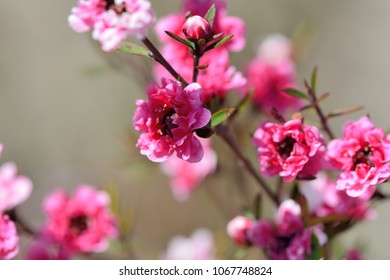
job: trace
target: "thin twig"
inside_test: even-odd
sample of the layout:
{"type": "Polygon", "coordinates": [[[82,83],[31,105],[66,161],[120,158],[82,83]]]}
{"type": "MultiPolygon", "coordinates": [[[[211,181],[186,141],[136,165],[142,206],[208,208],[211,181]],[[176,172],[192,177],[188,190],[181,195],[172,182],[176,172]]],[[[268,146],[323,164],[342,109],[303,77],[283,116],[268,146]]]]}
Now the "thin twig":
{"type": "Polygon", "coordinates": [[[275,193],[271,189],[265,180],[258,174],[256,170],[251,163],[241,152],[236,142],[226,126],[220,125],[215,128],[215,132],[219,135],[232,150],[242,163],[245,168],[252,176],[258,183],[262,190],[264,190],[274,203],[277,207],[279,204],[279,200],[275,193]]]}

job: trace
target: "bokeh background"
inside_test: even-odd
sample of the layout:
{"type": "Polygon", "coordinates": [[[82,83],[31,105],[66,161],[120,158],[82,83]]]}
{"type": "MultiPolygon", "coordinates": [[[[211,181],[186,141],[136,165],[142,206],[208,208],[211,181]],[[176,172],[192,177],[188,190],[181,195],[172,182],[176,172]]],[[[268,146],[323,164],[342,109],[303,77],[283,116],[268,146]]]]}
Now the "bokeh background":
{"type": "MultiPolygon", "coordinates": [[[[175,202],[168,186],[168,179],[159,173],[159,167],[149,162],[135,150],[131,121],[134,110],[134,99],[143,96],[143,87],[136,81],[137,73],[129,71],[129,67],[118,67],[117,56],[102,54],[87,34],[76,34],[67,25],[67,17],[76,0],[51,1],[47,0],[29,1],[0,1],[0,142],[6,146],[1,162],[12,161],[17,162],[20,172],[34,181],[34,191],[29,200],[20,207],[21,215],[36,229],[44,220],[40,204],[45,195],[57,187],[73,190],[80,182],[102,187],[112,182],[118,186],[123,207],[131,210],[135,218],[136,249],[139,258],[157,258],[172,235],[190,233],[198,227],[208,227],[222,237],[227,220],[237,209],[226,204],[222,210],[213,203],[210,194],[217,190],[225,202],[236,200],[223,178],[212,179],[186,203],[175,202]]],[[[299,63],[299,81],[308,76],[315,65],[319,66],[319,89],[333,94],[324,106],[328,110],[353,105],[365,105],[362,114],[369,113],[375,123],[386,129],[390,128],[389,96],[390,90],[390,2],[386,0],[367,1],[363,0],[246,0],[238,1],[228,0],[229,14],[243,18],[248,26],[248,41],[244,52],[232,55],[232,63],[241,69],[255,52],[256,44],[269,33],[280,33],[291,36],[299,25],[309,27],[309,40],[304,44],[307,48],[299,63]]],[[[370,259],[390,259],[390,245],[387,239],[390,230],[389,203],[385,202],[378,207],[378,219],[364,223],[343,236],[343,243],[349,245],[365,243],[365,256],[370,259]]],[[[152,1],[157,15],[162,16],[179,9],[179,0],[152,1]]],[[[342,123],[348,118],[344,117],[331,122],[339,136],[342,123]]],[[[129,62],[142,68],[150,66],[139,57],[129,62]]],[[[349,117],[358,119],[358,113],[349,117]]]]}

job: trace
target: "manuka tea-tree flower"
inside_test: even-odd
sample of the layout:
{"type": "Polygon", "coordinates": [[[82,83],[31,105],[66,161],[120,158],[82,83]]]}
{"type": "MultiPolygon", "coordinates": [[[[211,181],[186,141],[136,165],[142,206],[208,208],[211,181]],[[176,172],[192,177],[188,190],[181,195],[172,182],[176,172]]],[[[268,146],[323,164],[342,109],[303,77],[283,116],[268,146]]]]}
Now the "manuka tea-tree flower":
{"type": "MultiPolygon", "coordinates": [[[[91,32],[93,39],[99,42],[102,49],[116,57],[115,51],[154,60],[150,67],[148,86],[144,91],[145,96],[135,100],[136,107],[133,116],[129,116],[128,122],[139,134],[134,144],[142,155],[134,161],[149,161],[157,164],[168,179],[159,181],[171,188],[173,197],[184,204],[195,196],[209,195],[221,213],[222,221],[212,224],[214,229],[198,228],[189,237],[177,235],[169,240],[165,252],[155,258],[174,260],[178,259],[259,258],[296,260],[344,258],[349,259],[361,259],[364,255],[359,246],[352,245],[336,255],[332,250],[338,237],[356,225],[376,218],[375,206],[380,202],[389,199],[386,183],[390,176],[390,137],[367,116],[345,122],[342,132],[333,131],[331,121],[335,118],[357,112],[360,107],[324,111],[321,104],[329,97],[329,93],[319,94],[317,86],[318,69],[314,68],[310,78],[301,84],[293,54],[300,44],[289,40],[298,37],[275,34],[264,37],[254,58],[240,59],[244,66],[242,74],[232,63],[231,55],[246,48],[246,25],[245,20],[230,14],[225,0],[183,0],[179,11],[157,19],[149,0],[78,0],[68,19],[69,27],[77,32],[91,32]],[[210,184],[203,186],[205,179],[213,176],[210,184]],[[146,34],[153,31],[157,34],[149,39],[146,34]]],[[[79,185],[71,195],[60,188],[45,197],[42,207],[47,220],[38,228],[22,218],[19,207],[32,193],[32,181],[24,176],[19,176],[15,163],[6,163],[0,167],[0,259],[20,258],[53,260],[92,257],[133,259],[143,255],[135,251],[144,249],[134,228],[145,219],[133,219],[133,213],[121,206],[122,189],[110,183],[103,191],[88,185],[79,185]],[[20,246],[19,241],[25,238],[28,245],[20,246]]],[[[162,204],[148,207],[153,211],[159,211],[162,204]]],[[[165,226],[164,215],[158,215],[161,224],[165,226]]],[[[186,227],[193,225],[191,219],[186,217],[186,227]]],[[[169,219],[176,221],[176,216],[170,214],[169,219]]],[[[0,156],[4,150],[0,143],[0,156]]]]}

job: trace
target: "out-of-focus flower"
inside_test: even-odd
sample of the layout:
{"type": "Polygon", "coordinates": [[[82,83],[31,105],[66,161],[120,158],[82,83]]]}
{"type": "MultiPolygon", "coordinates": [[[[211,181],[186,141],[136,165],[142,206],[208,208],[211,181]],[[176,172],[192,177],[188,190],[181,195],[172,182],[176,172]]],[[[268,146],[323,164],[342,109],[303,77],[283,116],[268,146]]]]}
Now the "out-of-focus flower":
{"type": "Polygon", "coordinates": [[[371,194],[376,185],[385,181],[390,177],[390,168],[389,164],[390,156],[390,136],[385,137],[383,129],[375,127],[368,117],[363,117],[356,121],[350,121],[345,124],[343,130],[343,138],[332,140],[328,145],[328,154],[334,166],[342,171],[337,180],[337,189],[346,191],[349,196],[356,197],[363,195],[367,192],[371,194]]]}
{"type": "Polygon", "coordinates": [[[166,252],[163,254],[162,259],[173,260],[209,260],[214,259],[215,249],[214,240],[212,232],[207,229],[201,228],[194,231],[190,237],[180,236],[176,236],[171,239],[168,245],[166,252]]]}
{"type": "MultiPolygon", "coordinates": [[[[203,66],[208,65],[206,69],[200,69],[197,81],[202,87],[202,100],[207,103],[213,95],[221,99],[226,95],[228,91],[241,88],[246,84],[246,80],[240,72],[230,65],[229,60],[229,51],[240,51],[245,45],[245,25],[243,21],[235,17],[230,17],[226,15],[226,6],[225,1],[216,1],[216,14],[211,33],[216,34],[222,33],[226,36],[231,34],[234,35],[233,39],[220,47],[207,52],[200,58],[199,65],[203,66]]],[[[179,13],[170,15],[159,20],[156,25],[155,31],[159,38],[164,44],[161,51],[164,56],[171,65],[188,81],[192,80],[193,72],[193,56],[188,47],[167,36],[166,31],[172,32],[178,36],[184,37],[182,27],[186,20],[185,15],[187,11],[191,12],[192,17],[196,15],[203,17],[207,11],[215,1],[207,1],[191,0],[185,2],[183,10],[179,13]]],[[[170,77],[170,74],[160,65],[156,64],[154,73],[157,79],[170,77]]]]}
{"type": "Polygon", "coordinates": [[[363,260],[363,259],[362,255],[360,251],[356,249],[349,249],[346,254],[346,259],[349,260],[363,260]]]}
{"type": "Polygon", "coordinates": [[[14,257],[18,252],[19,250],[19,237],[16,228],[15,224],[11,221],[9,217],[0,213],[0,259],[10,259],[14,257]]]}
{"type": "Polygon", "coordinates": [[[72,9],[71,14],[68,19],[69,24],[74,31],[79,32],[85,32],[93,29],[93,38],[101,43],[103,51],[113,51],[129,36],[134,36],[142,39],[147,31],[155,21],[155,15],[151,8],[150,2],[146,0],[79,0],[77,6],[72,9]]]}
{"type": "Polygon", "coordinates": [[[67,260],[71,258],[71,253],[63,247],[63,245],[55,240],[49,233],[42,232],[34,239],[30,245],[27,250],[27,259],[32,260],[67,260]]]}
{"type": "Polygon", "coordinates": [[[193,40],[206,39],[211,33],[211,27],[208,21],[200,16],[196,15],[188,18],[187,19],[183,25],[182,30],[185,35],[188,39],[193,40]]]}
{"type": "Polygon", "coordinates": [[[270,36],[264,40],[260,47],[256,58],[247,65],[245,73],[248,80],[247,86],[244,89],[244,94],[254,89],[253,101],[257,107],[268,113],[271,108],[275,108],[282,114],[289,109],[296,109],[302,104],[300,99],[290,96],[282,91],[286,88],[296,88],[296,75],[295,64],[291,57],[291,43],[287,38],[278,34],[270,36]]]}
{"type": "Polygon", "coordinates": [[[284,181],[290,181],[298,177],[303,179],[313,177],[323,166],[323,160],[325,153],[324,139],[316,127],[304,124],[301,119],[297,119],[286,122],[282,125],[273,123],[264,120],[256,131],[253,137],[253,142],[256,148],[257,148],[261,171],[268,176],[273,176],[278,175],[283,177],[284,181]]]}
{"type": "Polygon", "coordinates": [[[3,147],[3,146],[0,142],[0,157],[2,155],[3,147]]]}
{"type": "Polygon", "coordinates": [[[370,203],[368,201],[372,194],[372,193],[367,192],[363,195],[359,197],[351,197],[346,194],[345,191],[337,190],[336,186],[336,182],[327,177],[325,174],[321,173],[317,175],[317,179],[304,182],[301,182],[300,186],[300,190],[306,197],[308,204],[309,211],[320,217],[337,214],[340,215],[345,215],[358,220],[363,219],[373,219],[375,216],[375,211],[370,207],[370,203]]]}
{"type": "Polygon", "coordinates": [[[202,160],[196,163],[191,163],[176,157],[171,157],[161,165],[163,172],[171,177],[170,185],[175,198],[180,201],[187,200],[200,184],[207,176],[215,171],[217,164],[217,155],[211,147],[210,140],[199,138],[203,148],[204,154],[202,160]]]}
{"type": "Polygon", "coordinates": [[[94,187],[87,185],[80,185],[72,196],[68,196],[64,191],[60,190],[54,192],[46,198],[43,205],[44,211],[48,219],[43,230],[66,249],[72,252],[100,252],[107,249],[109,239],[113,238],[117,236],[117,230],[115,218],[109,211],[110,199],[108,194],[103,191],[97,191],[94,187]]]}
{"type": "Polygon", "coordinates": [[[249,245],[250,243],[248,239],[247,233],[252,224],[252,220],[247,217],[243,216],[237,216],[231,220],[227,225],[227,232],[230,238],[236,243],[240,245],[249,245]]]}
{"type": "Polygon", "coordinates": [[[301,211],[300,206],[292,200],[286,200],[280,205],[275,222],[264,220],[254,221],[248,232],[248,237],[251,243],[263,249],[269,258],[279,260],[283,259],[296,260],[302,260],[311,253],[311,234],[316,234],[320,244],[323,245],[327,240],[326,236],[319,227],[314,227],[305,229],[300,215],[301,211]]]}
{"type": "Polygon", "coordinates": [[[162,79],[162,85],[161,87],[156,84],[152,84],[147,88],[148,100],[136,100],[137,107],[133,119],[134,128],[142,133],[138,141],[137,145],[141,150],[141,154],[145,155],[151,160],[155,162],[162,162],[166,160],[175,152],[178,157],[189,162],[199,162],[203,156],[203,148],[198,138],[194,136],[194,131],[207,125],[211,117],[211,112],[207,109],[202,107],[201,94],[202,89],[199,84],[193,83],[182,89],[181,82],[162,79]]]}
{"type": "Polygon", "coordinates": [[[22,203],[30,196],[32,189],[32,183],[30,179],[24,176],[17,176],[17,166],[13,163],[7,163],[0,167],[0,212],[7,210],[9,210],[22,203]]]}

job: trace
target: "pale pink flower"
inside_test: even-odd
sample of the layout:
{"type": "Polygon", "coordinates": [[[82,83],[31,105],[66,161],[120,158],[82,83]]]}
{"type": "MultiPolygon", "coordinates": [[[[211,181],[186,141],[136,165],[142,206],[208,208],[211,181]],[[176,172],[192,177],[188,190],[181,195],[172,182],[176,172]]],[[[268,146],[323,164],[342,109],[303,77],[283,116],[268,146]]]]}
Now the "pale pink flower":
{"type": "Polygon", "coordinates": [[[0,213],[6,210],[10,210],[18,205],[22,203],[30,196],[32,189],[32,183],[30,179],[24,176],[17,176],[17,166],[13,163],[6,163],[0,167],[0,213]]]}
{"type": "Polygon", "coordinates": [[[252,224],[252,220],[247,217],[243,216],[237,216],[228,222],[227,227],[227,232],[229,236],[236,244],[243,245],[249,245],[250,243],[248,239],[247,233],[252,224]]]}
{"type": "Polygon", "coordinates": [[[293,200],[286,200],[280,205],[277,216],[274,222],[265,220],[254,221],[247,233],[249,239],[251,243],[263,249],[267,256],[271,259],[282,260],[282,259],[297,260],[305,259],[311,252],[311,236],[314,232],[318,239],[321,246],[327,242],[326,236],[319,227],[312,227],[305,230],[301,215],[301,210],[299,205],[293,200]]]}
{"type": "Polygon", "coordinates": [[[328,155],[335,167],[341,170],[341,174],[337,177],[337,189],[346,191],[349,196],[356,197],[363,195],[367,192],[372,194],[375,186],[387,180],[390,175],[390,168],[389,164],[390,156],[390,136],[385,137],[383,129],[375,127],[368,117],[363,117],[356,121],[350,121],[345,124],[343,130],[343,138],[332,140],[328,145],[328,155]]]}
{"type": "Polygon", "coordinates": [[[27,259],[32,260],[67,260],[71,258],[71,253],[63,247],[63,245],[57,241],[49,234],[45,232],[41,232],[36,237],[29,246],[27,250],[27,259]]]}
{"type": "Polygon", "coordinates": [[[147,88],[148,100],[136,100],[137,107],[133,119],[134,128],[142,133],[136,145],[141,149],[141,154],[146,155],[151,161],[158,162],[162,162],[166,160],[175,152],[178,157],[189,162],[199,162],[203,156],[203,151],[202,146],[198,139],[194,136],[194,131],[207,125],[211,118],[211,114],[209,110],[202,107],[201,94],[202,89],[199,84],[193,83],[182,89],[181,83],[177,81],[162,79],[162,87],[156,84],[152,84],[147,88]]]}
{"type": "MultiPolygon", "coordinates": [[[[226,16],[226,6],[225,1],[217,1],[217,11],[212,30],[212,34],[224,33],[225,36],[232,34],[234,35],[233,39],[226,44],[213,50],[207,52],[201,57],[199,65],[208,65],[207,69],[200,69],[197,81],[202,87],[202,100],[208,102],[212,96],[223,98],[229,90],[240,89],[246,84],[246,80],[241,73],[229,64],[229,51],[240,51],[245,45],[245,25],[243,21],[237,18],[226,16]]],[[[192,81],[193,71],[193,56],[188,47],[174,40],[165,34],[165,31],[169,31],[183,38],[184,38],[182,27],[185,22],[185,15],[186,11],[190,11],[192,15],[204,16],[208,9],[215,1],[207,1],[191,0],[185,2],[183,11],[177,14],[173,14],[159,20],[156,25],[155,31],[161,41],[165,43],[161,51],[164,56],[171,65],[188,81],[192,81]]],[[[157,80],[163,77],[170,77],[170,74],[160,65],[156,64],[154,72],[157,80]]]]}
{"type": "Polygon", "coordinates": [[[287,38],[281,35],[272,35],[264,40],[260,47],[256,58],[247,65],[245,73],[248,80],[247,86],[244,89],[244,94],[254,89],[253,101],[258,108],[269,114],[270,108],[275,108],[282,114],[289,109],[297,109],[302,103],[300,99],[291,96],[282,91],[286,88],[296,88],[296,73],[295,64],[291,57],[291,44],[287,38]]]}
{"type": "Polygon", "coordinates": [[[0,213],[0,259],[10,259],[12,258],[18,253],[19,249],[19,237],[17,232],[16,227],[12,220],[6,215],[4,215],[0,213]]]}
{"type": "Polygon", "coordinates": [[[324,139],[316,127],[304,124],[301,119],[297,119],[286,122],[282,125],[273,123],[264,120],[256,131],[253,137],[253,143],[257,149],[261,172],[268,176],[273,176],[278,175],[283,177],[284,181],[290,181],[296,178],[301,179],[312,178],[323,166],[323,159],[325,154],[324,139]]]}
{"type": "Polygon", "coordinates": [[[47,221],[44,230],[48,235],[52,236],[54,240],[62,245],[65,249],[75,253],[78,252],[100,252],[107,249],[109,240],[117,236],[118,231],[116,225],[116,220],[109,210],[110,202],[110,197],[105,191],[97,191],[94,187],[86,185],[80,185],[72,196],[67,195],[64,191],[60,190],[54,192],[46,198],[43,205],[44,211],[47,217],[47,221]]]}
{"type": "Polygon", "coordinates": [[[300,191],[307,199],[309,211],[320,217],[331,215],[345,215],[355,219],[373,219],[375,216],[375,212],[370,206],[369,199],[372,195],[372,193],[368,192],[361,196],[357,197],[351,197],[346,194],[345,191],[337,190],[336,186],[336,182],[327,177],[325,174],[321,173],[317,175],[317,179],[300,183],[300,191]]]}
{"type": "Polygon", "coordinates": [[[190,237],[180,236],[174,236],[169,242],[166,252],[162,255],[161,259],[172,260],[209,260],[214,259],[215,251],[215,244],[213,235],[211,231],[203,228],[198,228],[200,229],[195,230],[190,237]]]}
{"type": "Polygon", "coordinates": [[[199,138],[203,148],[204,155],[201,161],[194,163],[188,162],[176,157],[171,157],[166,161],[162,163],[161,167],[164,173],[171,177],[170,185],[175,198],[180,201],[187,200],[205,178],[210,174],[214,172],[217,166],[217,155],[211,147],[210,140],[199,138]]]}
{"type": "Polygon", "coordinates": [[[154,13],[151,9],[151,5],[149,1],[145,0],[112,0],[108,1],[102,0],[79,0],[78,5],[72,9],[72,14],[68,17],[69,25],[77,32],[85,32],[93,29],[92,37],[100,42],[104,51],[113,51],[129,36],[134,36],[140,39],[144,37],[146,32],[155,21],[155,17],[154,13]]]}

